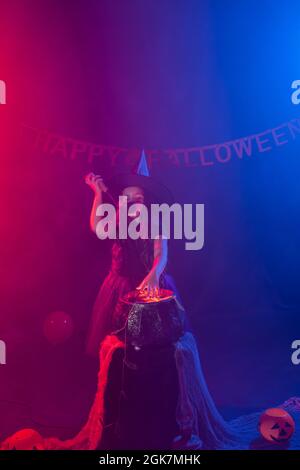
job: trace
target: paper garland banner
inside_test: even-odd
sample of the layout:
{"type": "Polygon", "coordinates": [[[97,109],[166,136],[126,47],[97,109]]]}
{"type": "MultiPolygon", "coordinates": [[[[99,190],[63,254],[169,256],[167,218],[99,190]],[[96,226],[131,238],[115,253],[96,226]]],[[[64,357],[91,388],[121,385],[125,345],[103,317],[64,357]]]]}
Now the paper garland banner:
{"type": "MultiPolygon", "coordinates": [[[[149,166],[157,164],[171,165],[179,168],[184,167],[207,167],[217,164],[225,164],[234,159],[240,159],[248,158],[255,154],[269,152],[277,147],[281,147],[296,139],[300,134],[300,119],[293,119],[278,126],[259,133],[221,143],[198,147],[165,149],[145,149],[149,166]]],[[[130,166],[139,156],[142,149],[130,149],[103,145],[62,136],[51,132],[24,125],[22,125],[23,135],[30,147],[49,155],[57,156],[72,160],[84,158],[90,165],[98,160],[112,167],[119,166],[121,162],[124,166],[130,166]]]]}

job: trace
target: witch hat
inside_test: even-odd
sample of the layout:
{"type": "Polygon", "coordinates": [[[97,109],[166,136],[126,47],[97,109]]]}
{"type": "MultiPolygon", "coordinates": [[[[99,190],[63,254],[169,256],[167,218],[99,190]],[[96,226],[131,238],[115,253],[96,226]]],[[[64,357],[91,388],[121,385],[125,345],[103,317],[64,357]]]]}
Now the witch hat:
{"type": "Polygon", "coordinates": [[[110,191],[114,193],[114,197],[117,197],[122,194],[123,189],[127,187],[134,186],[140,187],[144,191],[150,202],[157,203],[165,203],[172,204],[173,200],[173,196],[169,189],[157,180],[151,176],[148,166],[146,153],[143,149],[135,172],[120,173],[111,178],[107,183],[110,191]]]}
{"type": "Polygon", "coordinates": [[[147,158],[144,149],[143,149],[141,154],[137,169],[136,174],[149,177],[150,176],[149,167],[148,169],[147,158]]]}

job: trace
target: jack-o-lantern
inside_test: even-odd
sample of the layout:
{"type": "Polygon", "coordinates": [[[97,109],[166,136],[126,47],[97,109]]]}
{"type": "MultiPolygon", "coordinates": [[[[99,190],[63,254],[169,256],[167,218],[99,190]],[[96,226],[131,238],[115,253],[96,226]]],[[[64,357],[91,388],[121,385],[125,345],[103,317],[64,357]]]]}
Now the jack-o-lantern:
{"type": "Polygon", "coordinates": [[[289,440],[294,432],[295,428],[295,424],[293,419],[287,411],[283,409],[279,408],[272,408],[266,410],[261,416],[259,422],[259,429],[261,434],[264,438],[270,442],[277,443],[283,443],[289,440]]]}
{"type": "Polygon", "coordinates": [[[8,438],[2,443],[1,448],[3,450],[43,450],[45,449],[43,437],[36,431],[32,429],[23,429],[18,431],[14,434],[8,438]]]}

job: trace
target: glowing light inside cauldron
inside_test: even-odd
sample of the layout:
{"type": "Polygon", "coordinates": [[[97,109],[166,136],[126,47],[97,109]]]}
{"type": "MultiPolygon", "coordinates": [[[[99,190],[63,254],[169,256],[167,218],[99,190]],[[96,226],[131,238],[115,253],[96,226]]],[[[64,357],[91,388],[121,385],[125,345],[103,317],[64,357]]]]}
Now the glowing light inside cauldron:
{"type": "Polygon", "coordinates": [[[174,298],[174,292],[171,291],[166,289],[160,289],[158,295],[156,295],[150,296],[146,291],[142,291],[138,290],[131,292],[124,297],[124,301],[131,303],[144,303],[144,304],[161,302],[170,299],[174,298]]]}

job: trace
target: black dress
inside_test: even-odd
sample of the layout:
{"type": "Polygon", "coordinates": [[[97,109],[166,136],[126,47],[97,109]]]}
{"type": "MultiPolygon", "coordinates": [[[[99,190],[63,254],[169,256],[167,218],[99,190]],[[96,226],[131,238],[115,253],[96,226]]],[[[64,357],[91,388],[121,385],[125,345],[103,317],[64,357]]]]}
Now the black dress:
{"type": "MultiPolygon", "coordinates": [[[[111,333],[119,327],[118,310],[117,306],[120,299],[127,293],[135,289],[142,281],[151,269],[153,264],[154,242],[150,239],[141,239],[133,240],[129,238],[124,240],[118,239],[113,243],[112,250],[112,257],[110,270],[103,282],[101,286],[94,305],[89,331],[87,343],[87,353],[94,355],[98,355],[99,345],[106,335],[111,333]]],[[[159,286],[174,291],[178,297],[175,284],[171,276],[165,272],[161,276],[159,286]]]]}

